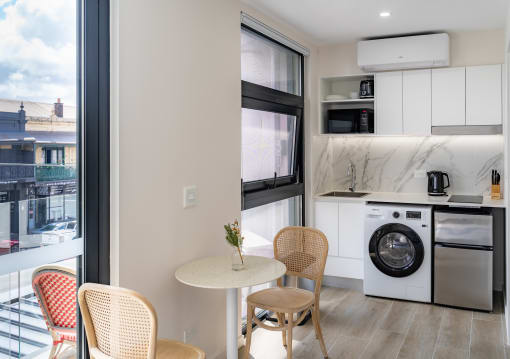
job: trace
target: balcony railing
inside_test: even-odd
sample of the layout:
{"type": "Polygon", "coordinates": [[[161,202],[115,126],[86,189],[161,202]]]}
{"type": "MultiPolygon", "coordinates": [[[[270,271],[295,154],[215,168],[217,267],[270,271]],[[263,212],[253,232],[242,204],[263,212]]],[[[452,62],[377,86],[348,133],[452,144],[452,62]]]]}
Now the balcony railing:
{"type": "Polygon", "coordinates": [[[34,173],[34,164],[20,164],[0,163],[0,182],[6,182],[29,181],[33,181],[35,176],[34,173]]]}
{"type": "Polygon", "coordinates": [[[48,181],[71,180],[76,179],[76,165],[35,165],[36,181],[48,181]]]}

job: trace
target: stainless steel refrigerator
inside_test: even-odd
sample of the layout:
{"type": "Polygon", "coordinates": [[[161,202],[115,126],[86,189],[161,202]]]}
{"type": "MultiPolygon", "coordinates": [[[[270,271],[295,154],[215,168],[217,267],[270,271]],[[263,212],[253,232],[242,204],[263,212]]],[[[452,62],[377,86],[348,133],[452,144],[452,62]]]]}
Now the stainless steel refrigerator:
{"type": "Polygon", "coordinates": [[[482,310],[493,311],[493,218],[491,214],[479,211],[447,210],[437,210],[434,215],[434,233],[435,237],[434,252],[434,303],[482,310]]]}

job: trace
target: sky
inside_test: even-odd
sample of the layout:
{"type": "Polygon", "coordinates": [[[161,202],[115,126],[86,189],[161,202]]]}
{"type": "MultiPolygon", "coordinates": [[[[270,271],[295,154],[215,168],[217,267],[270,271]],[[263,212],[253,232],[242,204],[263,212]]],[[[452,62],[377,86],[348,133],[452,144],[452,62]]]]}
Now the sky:
{"type": "Polygon", "coordinates": [[[65,104],[74,105],[76,101],[76,0],[0,0],[0,98],[14,99],[55,103],[57,98],[61,98],[65,104]]]}

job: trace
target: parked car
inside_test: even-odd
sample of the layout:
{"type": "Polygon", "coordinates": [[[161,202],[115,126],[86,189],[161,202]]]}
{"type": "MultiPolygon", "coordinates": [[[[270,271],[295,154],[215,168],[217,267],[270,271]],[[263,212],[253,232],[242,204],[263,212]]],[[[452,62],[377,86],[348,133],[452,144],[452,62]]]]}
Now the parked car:
{"type": "Polygon", "coordinates": [[[70,221],[68,222],[58,222],[50,223],[38,229],[32,231],[33,235],[41,235],[41,245],[48,245],[60,243],[68,240],[72,240],[76,235],[77,221],[70,221]]]}
{"type": "Polygon", "coordinates": [[[15,239],[2,239],[4,240],[0,240],[0,255],[12,253],[20,251],[19,250],[19,241],[15,239]]]}

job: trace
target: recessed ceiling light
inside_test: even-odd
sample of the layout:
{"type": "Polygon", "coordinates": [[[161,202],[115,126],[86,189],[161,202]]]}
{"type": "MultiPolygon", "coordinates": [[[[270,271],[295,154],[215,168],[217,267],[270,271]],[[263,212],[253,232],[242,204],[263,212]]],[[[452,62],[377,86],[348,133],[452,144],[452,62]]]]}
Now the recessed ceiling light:
{"type": "Polygon", "coordinates": [[[380,17],[387,17],[391,16],[391,13],[388,11],[384,11],[379,13],[380,17]]]}

